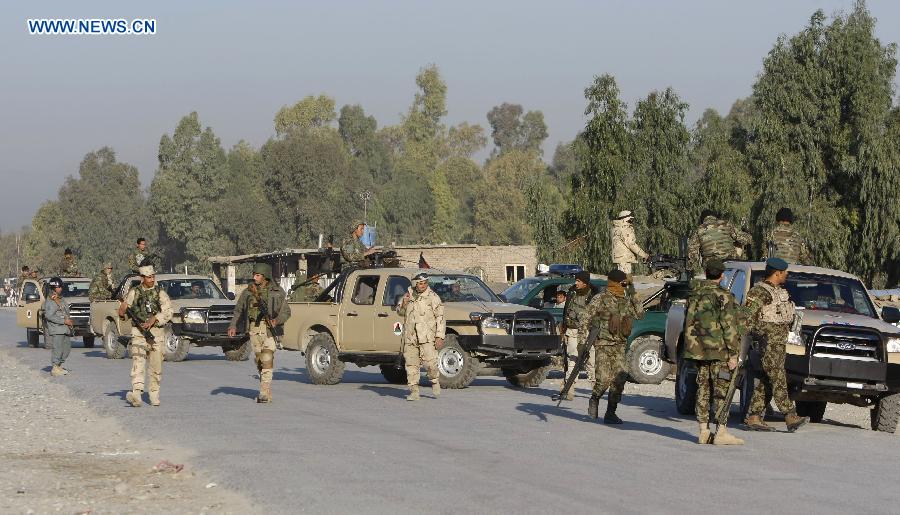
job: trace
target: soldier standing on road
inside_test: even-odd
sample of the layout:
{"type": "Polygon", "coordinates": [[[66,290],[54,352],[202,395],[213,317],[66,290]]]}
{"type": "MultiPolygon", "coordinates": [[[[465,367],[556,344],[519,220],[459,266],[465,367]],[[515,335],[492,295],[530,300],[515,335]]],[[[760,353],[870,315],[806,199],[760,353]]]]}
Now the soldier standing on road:
{"type": "Polygon", "coordinates": [[[806,242],[793,225],[794,217],[792,211],[788,208],[781,208],[776,215],[776,225],[769,232],[766,238],[766,258],[773,257],[778,257],[790,264],[799,264],[812,265],[812,259],[806,242]]]}
{"type": "Polygon", "coordinates": [[[132,358],[131,378],[132,390],[126,394],[126,400],[134,407],[142,407],[142,394],[144,390],[147,364],[149,359],[149,399],[152,406],[160,406],[160,386],[165,338],[163,327],[171,320],[173,313],[172,303],[167,293],[156,284],[154,267],[150,266],[141,266],[138,271],[141,277],[141,283],[131,288],[119,308],[118,314],[123,320],[130,307],[133,315],[132,324],[130,350],[132,358]],[[149,337],[144,335],[149,332],[149,337]]]}
{"type": "Polygon", "coordinates": [[[646,260],[649,256],[637,243],[633,224],[634,222],[634,217],[631,211],[625,210],[619,213],[617,218],[612,221],[611,234],[612,256],[612,260],[618,269],[628,274],[632,274],[632,264],[646,260]]]}
{"type": "Polygon", "coordinates": [[[51,376],[60,376],[69,373],[62,366],[71,352],[71,334],[73,322],[69,317],[69,305],[62,296],[64,282],[58,277],[52,277],[48,283],[53,292],[43,305],[44,319],[46,323],[46,334],[51,346],[51,376]]]}
{"type": "Polygon", "coordinates": [[[277,347],[276,341],[283,333],[283,325],[289,319],[291,313],[286,294],[277,282],[272,280],[272,270],[270,264],[256,263],[253,268],[253,282],[242,292],[235,305],[232,320],[228,330],[228,337],[234,337],[237,333],[237,322],[246,317],[251,345],[255,354],[255,360],[260,379],[259,393],[256,399],[258,403],[270,403],[272,399],[271,386],[274,364],[274,355],[277,347]],[[266,317],[259,307],[264,306],[266,317]]]}
{"type": "Polygon", "coordinates": [[[589,403],[588,415],[596,420],[598,416],[599,400],[605,391],[609,390],[608,402],[604,422],[608,424],[622,424],[621,419],[615,414],[617,405],[620,401],[626,380],[625,361],[625,348],[634,320],[643,318],[644,312],[641,302],[637,298],[633,285],[626,274],[619,269],[609,271],[607,289],[595,295],[589,304],[580,323],[579,331],[580,345],[588,345],[587,338],[592,329],[598,329],[598,335],[593,344],[596,350],[596,379],[589,403]]]}
{"type": "MultiPolygon", "coordinates": [[[[580,326],[585,316],[588,305],[596,294],[598,290],[590,283],[590,273],[586,271],[576,273],[574,285],[567,292],[560,333],[564,338],[566,357],[566,374],[571,374],[574,370],[579,349],[580,326]]],[[[589,357],[586,365],[589,381],[593,390],[595,379],[595,370],[596,350],[592,347],[589,351],[589,357]]],[[[570,388],[565,397],[566,400],[574,400],[574,388],[570,388]]]]}
{"type": "Polygon", "coordinates": [[[138,238],[136,241],[136,248],[135,252],[128,256],[128,268],[137,274],[146,256],[146,238],[138,238]]]}
{"type": "Polygon", "coordinates": [[[757,283],[748,291],[744,307],[745,326],[749,326],[754,342],[762,353],[763,377],[756,383],[745,423],[750,429],[758,431],[775,431],[763,421],[767,400],[767,392],[771,392],[776,405],[785,415],[785,422],[789,432],[793,432],[809,422],[809,418],[798,416],[793,402],[788,395],[785,367],[786,346],[791,325],[795,315],[795,306],[789,299],[789,294],[783,286],[788,278],[788,263],[780,258],[771,258],[766,261],[765,280],[757,283]]]}
{"type": "MultiPolygon", "coordinates": [[[[690,293],[687,302],[685,325],[685,358],[696,360],[698,389],[696,400],[696,414],[699,424],[699,444],[707,444],[710,434],[708,426],[711,394],[715,397],[714,410],[718,410],[725,399],[729,385],[729,373],[735,373],[740,351],[740,334],[738,330],[739,308],[732,294],[719,286],[725,267],[721,260],[711,259],[705,263],[705,280],[692,280],[690,293]]],[[[741,445],[745,442],[727,432],[728,410],[717,422],[719,426],[714,441],[714,445],[741,445]]]]}
{"type": "Polygon", "coordinates": [[[64,251],[64,255],[59,267],[60,276],[65,277],[78,277],[79,273],[76,259],[70,248],[66,248],[64,251]]]}
{"type": "Polygon", "coordinates": [[[409,390],[408,401],[419,401],[419,386],[421,363],[425,364],[428,378],[432,381],[433,394],[437,399],[441,390],[439,378],[437,351],[443,347],[445,335],[444,309],[440,297],[429,286],[427,273],[419,273],[412,279],[413,285],[403,297],[397,307],[397,313],[404,318],[402,341],[409,390]]]}
{"type": "Polygon", "coordinates": [[[90,285],[88,297],[91,302],[95,301],[108,300],[113,297],[114,289],[112,277],[112,263],[108,262],[104,264],[102,270],[95,276],[90,285]]]}
{"type": "Polygon", "coordinates": [[[701,268],[706,260],[717,259],[724,261],[741,258],[743,254],[743,247],[750,243],[750,236],[727,222],[718,218],[718,215],[710,210],[704,210],[701,216],[701,224],[690,238],[688,246],[688,255],[693,266],[701,268]]]}
{"type": "Polygon", "coordinates": [[[313,302],[324,290],[319,284],[319,280],[323,274],[317,273],[309,277],[305,274],[298,274],[291,289],[290,300],[293,302],[313,302]]]}
{"type": "Polygon", "coordinates": [[[362,221],[357,221],[349,226],[350,235],[342,243],[340,251],[344,261],[352,265],[361,266],[365,263],[366,257],[374,252],[374,249],[367,249],[360,239],[364,233],[365,225],[362,221]]]}

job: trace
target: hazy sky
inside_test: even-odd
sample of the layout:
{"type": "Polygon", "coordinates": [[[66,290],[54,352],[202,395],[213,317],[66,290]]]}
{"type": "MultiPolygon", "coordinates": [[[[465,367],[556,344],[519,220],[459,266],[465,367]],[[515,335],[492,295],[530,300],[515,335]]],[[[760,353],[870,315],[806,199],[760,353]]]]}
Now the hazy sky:
{"type": "MultiPolygon", "coordinates": [[[[146,188],[155,170],[160,135],[172,132],[180,117],[196,109],[204,126],[211,126],[227,149],[242,138],[259,147],[272,134],[275,111],[310,94],[325,93],[335,98],[338,104],[359,103],[383,125],[394,124],[411,103],[415,90],[414,77],[422,66],[436,62],[448,86],[448,124],[466,121],[487,126],[485,113],[498,103],[511,102],[543,111],[550,132],[544,155],[548,161],[557,142],[571,139],[583,125],[584,89],[598,73],[614,74],[629,106],[652,90],[672,86],[690,106],[690,125],[709,106],[726,113],[734,100],[748,95],[765,56],[779,35],[800,31],[817,7],[829,14],[852,8],[852,1],[542,1],[385,1],[251,2],[247,1],[118,2],[4,2],[0,9],[0,143],[0,231],[26,225],[41,202],[54,197],[67,175],[75,175],[85,153],[110,145],[122,161],[137,165],[146,188]],[[31,36],[25,27],[28,18],[137,18],[156,18],[156,36],[31,36]]],[[[882,42],[900,42],[900,1],[870,1],[867,6],[878,19],[877,32],[882,42]]]]}

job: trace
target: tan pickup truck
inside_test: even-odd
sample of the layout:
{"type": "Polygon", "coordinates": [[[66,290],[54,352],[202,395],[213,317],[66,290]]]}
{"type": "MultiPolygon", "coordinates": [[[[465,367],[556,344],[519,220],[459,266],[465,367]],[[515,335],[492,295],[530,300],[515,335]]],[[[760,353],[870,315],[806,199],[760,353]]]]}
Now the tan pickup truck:
{"type": "MultiPolygon", "coordinates": [[[[346,362],[360,366],[379,365],[384,378],[394,384],[406,384],[406,378],[400,357],[403,319],[396,312],[396,306],[411,284],[411,278],[424,270],[416,268],[355,268],[343,271],[315,302],[291,303],[292,316],[284,326],[283,345],[285,349],[299,351],[305,355],[308,373],[313,384],[335,384],[340,382],[346,362]]],[[[464,388],[471,383],[482,366],[500,368],[510,383],[519,386],[538,386],[547,376],[552,356],[558,353],[560,342],[552,315],[544,311],[503,302],[476,276],[459,272],[447,272],[429,269],[429,286],[443,299],[447,333],[444,347],[439,352],[440,383],[446,388],[464,388]]]]}
{"type": "MultiPolygon", "coordinates": [[[[174,316],[164,329],[165,336],[164,357],[165,361],[183,361],[187,356],[191,346],[220,346],[229,361],[247,360],[252,349],[245,334],[231,338],[226,335],[232,317],[234,304],[233,294],[224,294],[209,277],[197,275],[171,274],[156,274],[157,285],[167,292],[172,301],[174,316]]],[[[121,298],[133,287],[140,283],[140,276],[128,275],[119,283],[114,300],[95,301],[90,304],[90,327],[94,334],[102,337],[104,349],[111,360],[125,357],[127,344],[130,340],[132,324],[130,320],[120,320],[117,313],[121,298]]]]}
{"type": "MultiPolygon", "coordinates": [[[[47,346],[46,337],[42,345],[39,338],[44,332],[43,305],[49,294],[48,277],[37,279],[27,279],[22,283],[17,310],[17,326],[26,328],[26,340],[29,347],[47,346]]],[[[73,322],[73,335],[82,337],[85,347],[94,347],[94,335],[90,329],[89,324],[90,303],[88,295],[91,279],[80,277],[65,277],[64,282],[63,296],[70,306],[69,315],[73,322]]]]}

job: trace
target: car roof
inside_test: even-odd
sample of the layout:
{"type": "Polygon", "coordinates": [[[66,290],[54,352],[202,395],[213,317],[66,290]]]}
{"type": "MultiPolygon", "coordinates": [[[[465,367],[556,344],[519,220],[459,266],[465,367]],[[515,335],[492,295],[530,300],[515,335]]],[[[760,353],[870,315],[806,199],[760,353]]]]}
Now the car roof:
{"type": "MultiPolygon", "coordinates": [[[[86,277],[60,277],[63,282],[78,282],[85,281],[89,282],[93,279],[86,277]]],[[[45,283],[54,277],[58,277],[59,276],[46,276],[35,279],[40,282],[45,283]]],[[[36,280],[34,279],[25,279],[28,280],[36,280]]]]}
{"type": "MultiPolygon", "coordinates": [[[[184,274],[177,274],[168,273],[164,274],[156,274],[155,277],[157,281],[162,280],[212,280],[209,276],[202,275],[184,274]]],[[[129,274],[128,278],[137,278],[141,276],[137,274],[129,274]]]]}
{"type": "MultiPolygon", "coordinates": [[[[859,280],[857,276],[847,272],[820,267],[790,264],[788,268],[788,272],[794,272],[827,275],[838,277],[849,278],[859,280]]],[[[761,271],[765,269],[766,265],[764,261],[727,261],[725,264],[726,268],[740,269],[754,271],[761,271]]]]}
{"type": "Polygon", "coordinates": [[[476,276],[473,274],[456,270],[431,268],[427,269],[408,267],[374,267],[370,268],[362,268],[354,269],[353,272],[358,272],[370,275],[402,275],[411,277],[421,273],[425,273],[429,275],[459,275],[476,276]]]}

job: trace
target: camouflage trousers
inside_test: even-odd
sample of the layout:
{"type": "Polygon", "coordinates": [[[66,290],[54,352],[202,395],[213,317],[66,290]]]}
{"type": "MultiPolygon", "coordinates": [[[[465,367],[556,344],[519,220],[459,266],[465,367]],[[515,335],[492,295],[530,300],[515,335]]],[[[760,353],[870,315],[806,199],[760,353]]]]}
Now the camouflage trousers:
{"type": "MultiPolygon", "coordinates": [[[[729,384],[729,380],[719,377],[720,372],[728,370],[726,362],[718,361],[696,361],[697,369],[697,381],[698,387],[695,406],[697,419],[700,424],[705,424],[709,423],[710,408],[717,410],[726,397],[729,384]],[[715,403],[711,407],[711,394],[715,399],[715,403]]],[[[724,416],[715,421],[719,424],[726,424],[728,420],[728,411],[725,411],[724,416]]]]}
{"type": "Polygon", "coordinates": [[[403,351],[408,384],[410,386],[415,386],[419,385],[421,365],[425,364],[427,375],[433,384],[439,380],[438,361],[438,357],[434,342],[418,343],[405,343],[403,351]]]}
{"type": "Polygon", "coordinates": [[[595,345],[596,352],[595,371],[595,381],[593,389],[593,396],[600,397],[604,392],[609,391],[608,401],[612,403],[620,403],[627,376],[625,369],[625,344],[614,344],[612,345],[595,345]]]}
{"type": "MultiPolygon", "coordinates": [[[[564,336],[566,348],[566,354],[567,364],[566,373],[569,374],[573,371],[579,354],[578,349],[579,337],[579,333],[578,329],[567,329],[564,336]]],[[[596,357],[596,351],[594,347],[590,347],[588,360],[585,363],[585,368],[587,372],[588,380],[593,384],[595,380],[595,369],[594,365],[596,357]]]]}
{"type": "Polygon", "coordinates": [[[274,364],[274,354],[276,350],[276,343],[274,337],[269,334],[264,321],[258,325],[251,323],[248,331],[252,348],[255,354],[255,361],[260,378],[260,383],[270,383],[272,379],[274,364]]]}
{"type": "Polygon", "coordinates": [[[154,327],[149,330],[154,338],[148,342],[138,329],[133,328],[130,349],[132,360],[131,378],[132,390],[145,390],[145,377],[148,361],[149,364],[149,392],[159,392],[160,387],[163,356],[163,347],[165,343],[165,336],[161,328],[154,327]]]}
{"type": "Polygon", "coordinates": [[[795,405],[790,399],[788,393],[785,368],[785,345],[769,343],[763,346],[762,355],[762,363],[763,373],[755,385],[749,409],[747,415],[763,417],[769,393],[772,397],[778,409],[785,414],[795,411],[795,405]]]}

